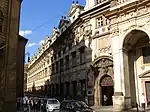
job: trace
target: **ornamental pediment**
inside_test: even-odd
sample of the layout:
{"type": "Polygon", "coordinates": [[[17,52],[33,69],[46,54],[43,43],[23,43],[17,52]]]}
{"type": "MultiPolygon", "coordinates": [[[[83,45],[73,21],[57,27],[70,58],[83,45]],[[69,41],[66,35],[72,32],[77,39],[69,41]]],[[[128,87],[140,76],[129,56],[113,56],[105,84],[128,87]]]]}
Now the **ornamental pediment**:
{"type": "Polygon", "coordinates": [[[150,70],[147,71],[139,75],[139,78],[145,78],[150,77],[150,70]]]}
{"type": "Polygon", "coordinates": [[[93,67],[99,68],[110,67],[108,66],[113,66],[113,62],[111,58],[107,56],[103,56],[101,57],[100,57],[96,59],[95,60],[93,63],[93,67]]]}

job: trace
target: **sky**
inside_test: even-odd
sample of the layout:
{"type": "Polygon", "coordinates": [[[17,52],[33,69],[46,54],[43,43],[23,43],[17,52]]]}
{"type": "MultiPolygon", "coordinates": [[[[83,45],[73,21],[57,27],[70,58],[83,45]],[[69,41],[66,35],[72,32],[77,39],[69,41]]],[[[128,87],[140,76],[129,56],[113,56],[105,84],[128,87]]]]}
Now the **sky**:
{"type": "MultiPolygon", "coordinates": [[[[58,27],[59,21],[61,18],[61,16],[67,16],[68,13],[73,0],[23,0],[22,4],[21,5],[20,24],[20,29],[19,34],[23,36],[28,39],[28,42],[26,46],[26,53],[29,52],[31,57],[37,50],[39,46],[43,41],[45,39],[46,35],[51,35],[53,27],[58,27]]],[[[79,4],[84,5],[85,5],[85,0],[78,0],[79,4]]]]}

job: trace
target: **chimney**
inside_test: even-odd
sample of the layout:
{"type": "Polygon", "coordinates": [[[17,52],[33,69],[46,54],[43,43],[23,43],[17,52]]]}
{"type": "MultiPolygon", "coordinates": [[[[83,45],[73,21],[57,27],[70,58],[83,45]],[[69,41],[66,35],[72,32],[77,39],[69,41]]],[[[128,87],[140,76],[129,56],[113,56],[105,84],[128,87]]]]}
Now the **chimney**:
{"type": "Polygon", "coordinates": [[[76,1],[76,5],[79,5],[79,3],[80,2],[76,1]]]}
{"type": "Polygon", "coordinates": [[[66,16],[64,16],[64,19],[66,19],[66,16]]]}

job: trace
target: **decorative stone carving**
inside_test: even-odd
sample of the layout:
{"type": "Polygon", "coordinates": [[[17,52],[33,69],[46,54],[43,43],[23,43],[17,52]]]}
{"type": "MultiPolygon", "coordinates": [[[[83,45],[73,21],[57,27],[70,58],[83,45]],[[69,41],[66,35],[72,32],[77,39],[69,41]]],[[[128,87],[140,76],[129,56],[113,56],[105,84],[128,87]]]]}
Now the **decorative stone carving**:
{"type": "Polygon", "coordinates": [[[113,66],[113,62],[110,60],[106,58],[104,58],[100,60],[95,63],[93,67],[94,67],[95,69],[96,67],[99,72],[101,70],[103,75],[106,75],[108,72],[109,70],[110,69],[108,68],[113,66]]]}
{"type": "Polygon", "coordinates": [[[111,50],[111,46],[109,46],[99,49],[99,52],[102,53],[110,52],[111,50]]]}
{"type": "Polygon", "coordinates": [[[142,7],[138,7],[138,9],[134,11],[128,12],[124,12],[124,13],[119,15],[118,17],[111,19],[111,24],[113,24],[119,22],[128,20],[132,18],[136,18],[141,15],[145,15],[145,14],[150,12],[150,7],[145,7],[147,6],[144,7],[140,8],[142,7]],[[118,20],[118,21],[117,22],[117,20],[118,20]]]}
{"type": "Polygon", "coordinates": [[[89,41],[88,47],[89,45],[89,48],[92,42],[92,38],[91,36],[92,34],[92,30],[90,29],[91,30],[86,30],[84,33],[84,39],[88,39],[89,41]]]}
{"type": "Polygon", "coordinates": [[[111,31],[111,35],[114,36],[119,36],[119,28],[115,28],[111,31]]]}

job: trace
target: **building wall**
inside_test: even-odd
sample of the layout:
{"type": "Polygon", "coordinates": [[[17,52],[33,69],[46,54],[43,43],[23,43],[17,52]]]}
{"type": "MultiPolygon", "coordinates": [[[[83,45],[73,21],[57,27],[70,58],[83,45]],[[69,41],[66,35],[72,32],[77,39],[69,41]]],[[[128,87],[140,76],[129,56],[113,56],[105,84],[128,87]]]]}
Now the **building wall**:
{"type": "Polygon", "coordinates": [[[25,46],[28,40],[21,36],[19,36],[18,39],[17,53],[17,57],[20,57],[18,58],[17,59],[17,76],[16,81],[17,89],[16,87],[17,92],[16,93],[16,97],[23,97],[24,95],[24,65],[25,61],[24,58],[25,60],[24,54],[25,56],[25,46]]]}
{"type": "Polygon", "coordinates": [[[0,101],[1,103],[0,107],[4,112],[9,111],[15,112],[16,110],[16,87],[17,69],[17,56],[18,38],[19,27],[20,11],[20,6],[21,2],[17,0],[1,0],[0,3],[1,16],[3,21],[1,26],[2,30],[0,33],[0,38],[1,36],[0,42],[3,47],[3,52],[4,54],[2,58],[4,58],[1,60],[3,60],[1,64],[3,64],[2,70],[3,72],[1,76],[1,88],[0,101]]]}
{"type": "Polygon", "coordinates": [[[36,55],[36,60],[35,62],[32,57],[31,60],[32,60],[28,65],[27,80],[27,91],[32,91],[33,86],[35,86],[35,90],[39,91],[43,91],[42,88],[45,85],[46,81],[50,80],[50,77],[49,77],[51,73],[51,65],[50,54],[49,50],[50,51],[49,47],[50,43],[49,45],[49,41],[48,39],[50,38],[46,38],[45,43],[42,45],[41,46],[39,51],[37,51],[38,53],[38,55],[36,55]],[[31,62],[34,61],[34,63],[31,62]]]}
{"type": "MultiPolygon", "coordinates": [[[[133,0],[123,1],[122,0],[118,1],[115,0],[111,1],[102,1],[97,4],[96,5],[95,0],[86,0],[85,11],[82,12],[75,21],[72,22],[70,26],[68,26],[64,32],[62,32],[56,36],[52,33],[50,48],[51,68],[52,66],[49,83],[50,90],[50,94],[55,96],[59,94],[66,96],[77,96],[81,93],[80,89],[81,84],[79,80],[84,79],[86,85],[89,81],[87,77],[91,74],[94,78],[91,88],[86,87],[86,92],[91,91],[91,94],[85,94],[88,96],[90,105],[102,105],[103,96],[103,92],[102,87],[103,78],[108,78],[111,83],[113,93],[110,98],[111,99],[114,110],[118,110],[121,111],[125,108],[130,108],[136,106],[137,102],[140,106],[141,100],[140,101],[141,95],[144,92],[146,97],[149,97],[145,85],[149,80],[149,61],[147,64],[143,63],[145,57],[143,53],[143,47],[149,46],[149,36],[150,38],[149,29],[150,29],[149,20],[150,5],[149,1],[137,1],[133,0]],[[79,48],[83,46],[85,47],[85,63],[81,64],[79,48]],[[64,65],[61,69],[60,62],[61,59],[65,60],[67,55],[69,58],[69,65],[66,65],[67,61],[64,61],[64,65]],[[74,62],[72,53],[76,50],[76,58],[74,62]],[[74,86],[75,88],[75,94],[67,92],[70,90],[71,92],[74,86]],[[65,92],[60,94],[61,91],[60,86],[65,92]],[[66,49],[64,54],[63,52],[65,47],[66,49]]],[[[34,64],[35,57],[30,64],[34,64]]],[[[70,12],[73,10],[72,8],[70,12]]]]}

